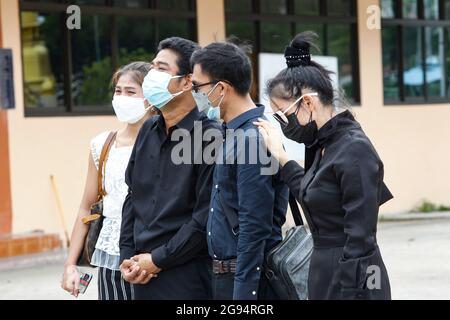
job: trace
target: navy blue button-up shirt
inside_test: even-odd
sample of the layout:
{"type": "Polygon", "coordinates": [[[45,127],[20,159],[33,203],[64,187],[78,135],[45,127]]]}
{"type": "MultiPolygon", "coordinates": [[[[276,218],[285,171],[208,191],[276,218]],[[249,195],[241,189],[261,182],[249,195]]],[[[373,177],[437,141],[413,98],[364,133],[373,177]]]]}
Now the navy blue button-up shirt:
{"type": "Polygon", "coordinates": [[[210,211],[207,226],[208,252],[214,260],[228,260],[237,258],[237,264],[234,285],[233,299],[240,300],[254,300],[258,298],[258,287],[264,263],[265,254],[282,240],[282,225],[284,224],[288,202],[288,188],[281,180],[278,173],[279,164],[268,156],[263,146],[263,140],[253,122],[260,118],[264,118],[264,106],[260,105],[234,119],[224,126],[226,130],[223,146],[223,154],[218,156],[223,160],[223,164],[216,164],[214,172],[210,211]],[[230,224],[224,212],[221,200],[237,214],[239,223],[239,231],[236,236],[232,231],[230,224]],[[262,168],[276,167],[271,174],[263,173],[262,168]],[[267,163],[268,158],[272,160],[271,164],[267,163]],[[233,134],[240,131],[241,135],[233,134]]]}

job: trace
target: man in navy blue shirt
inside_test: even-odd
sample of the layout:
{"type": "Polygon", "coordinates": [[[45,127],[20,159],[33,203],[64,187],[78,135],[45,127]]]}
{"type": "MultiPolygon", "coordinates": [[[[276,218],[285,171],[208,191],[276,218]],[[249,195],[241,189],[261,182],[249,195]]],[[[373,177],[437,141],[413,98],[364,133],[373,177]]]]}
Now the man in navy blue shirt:
{"type": "Polygon", "coordinates": [[[264,116],[265,108],[261,105],[256,106],[249,95],[252,79],[251,62],[243,49],[231,43],[214,43],[195,52],[190,60],[193,66],[193,94],[200,109],[209,109],[208,113],[209,119],[223,120],[224,139],[221,153],[217,157],[213,180],[213,186],[207,228],[208,251],[213,261],[213,298],[221,300],[242,300],[277,299],[264,274],[264,263],[266,254],[283,239],[281,229],[285,221],[288,199],[288,189],[280,180],[278,172],[278,164],[268,155],[258,130],[253,123],[264,116]]]}

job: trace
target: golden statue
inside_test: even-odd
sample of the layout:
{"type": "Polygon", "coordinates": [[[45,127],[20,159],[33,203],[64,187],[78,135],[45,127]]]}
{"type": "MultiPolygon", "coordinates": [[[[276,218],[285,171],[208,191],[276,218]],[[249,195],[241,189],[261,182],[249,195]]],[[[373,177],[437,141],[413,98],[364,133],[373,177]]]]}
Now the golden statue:
{"type": "Polygon", "coordinates": [[[23,55],[24,77],[25,107],[57,107],[58,105],[56,94],[56,81],[51,69],[49,53],[44,41],[40,40],[39,28],[38,13],[32,12],[22,12],[21,16],[22,20],[22,37],[23,55]]]}

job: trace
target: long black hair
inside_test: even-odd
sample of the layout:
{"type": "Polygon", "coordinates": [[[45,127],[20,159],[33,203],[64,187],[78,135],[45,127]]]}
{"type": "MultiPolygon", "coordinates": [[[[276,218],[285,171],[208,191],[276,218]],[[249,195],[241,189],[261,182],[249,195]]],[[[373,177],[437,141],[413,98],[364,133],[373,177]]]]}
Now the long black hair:
{"type": "Polygon", "coordinates": [[[311,47],[318,49],[314,42],[318,35],[313,32],[307,31],[297,35],[286,49],[285,54],[287,64],[287,68],[283,70],[274,78],[268,81],[266,92],[269,96],[284,99],[299,99],[306,88],[318,93],[320,101],[326,106],[333,106],[334,102],[334,88],[330,77],[333,73],[318,63],[311,60],[311,47]]]}

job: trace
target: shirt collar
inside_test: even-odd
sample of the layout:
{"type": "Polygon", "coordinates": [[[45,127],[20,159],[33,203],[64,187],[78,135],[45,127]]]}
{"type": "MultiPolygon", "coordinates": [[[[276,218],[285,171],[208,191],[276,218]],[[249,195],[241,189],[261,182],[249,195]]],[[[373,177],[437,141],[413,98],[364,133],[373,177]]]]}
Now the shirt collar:
{"type": "Polygon", "coordinates": [[[265,109],[264,105],[260,104],[256,104],[257,108],[252,109],[240,115],[232,120],[228,123],[226,124],[226,128],[229,129],[233,129],[233,130],[237,129],[243,125],[250,120],[257,118],[263,117],[264,115],[265,109]]]}
{"type": "MultiPolygon", "coordinates": [[[[190,132],[193,128],[194,126],[194,122],[200,119],[201,118],[201,114],[196,106],[192,111],[187,114],[181,121],[174,126],[178,129],[184,129],[190,132]]],[[[157,125],[161,130],[165,130],[166,128],[165,120],[162,114],[161,114],[157,120],[154,123],[152,128],[155,128],[157,125]]]]}
{"type": "Polygon", "coordinates": [[[336,138],[337,138],[343,133],[347,132],[348,130],[359,129],[361,128],[360,124],[356,121],[352,113],[348,110],[347,110],[335,116],[326,123],[318,132],[317,137],[317,141],[318,145],[322,147],[326,146],[336,138]]]}

